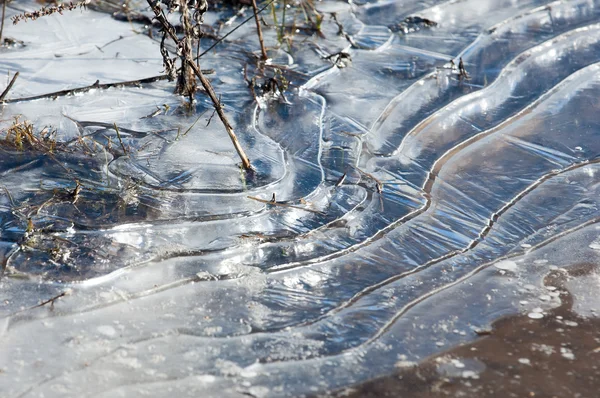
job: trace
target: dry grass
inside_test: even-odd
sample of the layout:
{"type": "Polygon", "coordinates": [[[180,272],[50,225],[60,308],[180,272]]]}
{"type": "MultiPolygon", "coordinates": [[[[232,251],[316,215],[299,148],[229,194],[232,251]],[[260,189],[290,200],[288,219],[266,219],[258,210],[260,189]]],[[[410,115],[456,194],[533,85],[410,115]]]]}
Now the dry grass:
{"type": "Polygon", "coordinates": [[[0,145],[7,147],[16,149],[21,151],[26,150],[31,150],[49,153],[54,153],[57,147],[56,134],[56,130],[52,130],[46,127],[36,134],[32,123],[26,120],[21,121],[20,117],[17,116],[10,127],[4,132],[4,138],[0,141],[0,145]]]}
{"type": "Polygon", "coordinates": [[[35,20],[41,17],[51,15],[57,13],[61,14],[65,11],[71,11],[80,8],[80,9],[85,7],[89,4],[91,0],[80,0],[82,1],[75,2],[63,3],[46,7],[47,6],[42,7],[38,10],[29,12],[24,12],[11,17],[14,25],[22,21],[35,20]]]}

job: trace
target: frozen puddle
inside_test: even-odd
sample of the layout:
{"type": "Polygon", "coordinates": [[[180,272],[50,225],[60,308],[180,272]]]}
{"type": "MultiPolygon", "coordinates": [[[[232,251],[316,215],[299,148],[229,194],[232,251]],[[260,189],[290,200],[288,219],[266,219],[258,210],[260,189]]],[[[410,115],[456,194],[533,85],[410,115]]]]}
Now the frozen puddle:
{"type": "MultiPolygon", "coordinates": [[[[577,275],[585,262],[585,276],[563,283],[573,297],[573,307],[581,316],[596,317],[600,236],[600,144],[597,99],[600,94],[600,1],[423,1],[417,6],[400,1],[360,2],[350,5],[327,0],[316,5],[324,17],[320,34],[302,30],[270,54],[290,84],[284,95],[254,100],[245,78],[260,74],[251,53],[259,51],[252,22],[245,25],[200,61],[210,78],[256,171],[245,173],[225,133],[202,92],[192,110],[173,92],[173,83],[163,81],[62,95],[61,91],[92,85],[149,78],[161,74],[160,35],[141,34],[145,27],[96,10],[76,11],[5,27],[5,35],[20,41],[0,50],[0,73],[21,73],[2,108],[0,140],[17,117],[53,134],[58,150],[49,152],[0,145],[0,253],[4,270],[0,283],[0,390],[2,397],[256,396],[261,397],[319,394],[360,383],[474,340],[502,316],[520,314],[537,323],[564,303],[560,289],[548,282],[549,274],[577,275]],[[457,67],[461,57],[469,77],[460,76],[457,67]],[[351,59],[327,56],[345,50],[351,59]],[[416,16],[438,23],[433,27],[417,21],[416,16]],[[79,181],[81,190],[74,204],[72,198],[79,181]],[[274,194],[281,206],[268,204],[274,194]]],[[[205,22],[223,35],[245,17],[231,19],[231,10],[209,11],[205,22]]],[[[458,361],[441,365],[440,371],[474,379],[481,369],[458,361]]],[[[39,6],[31,0],[8,4],[8,15],[39,6]]],[[[277,30],[264,28],[267,45],[277,46],[277,30]]],[[[528,357],[515,357],[519,366],[534,366],[528,357]]],[[[562,350],[563,358],[575,357],[572,351],[562,350]]],[[[206,37],[203,49],[214,42],[206,37]]]]}

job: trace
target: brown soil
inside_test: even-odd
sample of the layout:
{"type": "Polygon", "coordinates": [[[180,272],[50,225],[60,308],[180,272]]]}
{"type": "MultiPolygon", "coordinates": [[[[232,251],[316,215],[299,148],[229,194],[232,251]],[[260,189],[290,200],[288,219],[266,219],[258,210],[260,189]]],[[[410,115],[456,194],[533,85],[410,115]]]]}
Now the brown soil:
{"type": "Polygon", "coordinates": [[[413,398],[436,397],[464,397],[491,398],[520,397],[593,398],[600,397],[600,319],[584,319],[572,311],[573,298],[564,287],[566,279],[572,277],[584,277],[598,266],[591,264],[580,264],[570,268],[567,274],[557,271],[550,274],[545,280],[546,285],[559,287],[563,306],[550,311],[541,319],[530,319],[527,314],[502,319],[495,322],[489,334],[468,345],[464,345],[427,359],[417,366],[402,369],[397,374],[373,380],[361,385],[333,393],[333,397],[408,397],[413,398]],[[478,363],[483,370],[474,373],[455,371],[449,376],[443,369],[453,368],[453,359],[459,363],[478,363]]]}

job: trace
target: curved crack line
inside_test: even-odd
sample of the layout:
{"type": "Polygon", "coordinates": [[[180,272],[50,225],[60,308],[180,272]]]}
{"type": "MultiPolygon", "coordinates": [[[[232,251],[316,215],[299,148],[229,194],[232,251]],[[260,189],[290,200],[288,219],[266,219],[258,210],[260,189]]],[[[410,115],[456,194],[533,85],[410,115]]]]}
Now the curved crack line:
{"type": "MultiPolygon", "coordinates": [[[[456,280],[450,283],[433,290],[408,303],[404,306],[370,338],[363,343],[353,348],[357,348],[372,343],[388,331],[395,322],[411,308],[440,292],[461,283],[482,271],[495,263],[522,255],[523,253],[518,252],[509,255],[505,255],[483,264],[456,280]]],[[[527,249],[528,253],[532,252],[545,246],[569,234],[577,231],[593,224],[600,222],[600,217],[596,217],[581,224],[556,235],[532,247],[527,249]]]]}
{"type": "MultiPolygon", "coordinates": [[[[303,359],[286,360],[269,362],[269,365],[293,362],[297,363],[316,359],[321,360],[340,356],[365,346],[373,343],[390,329],[397,320],[409,310],[434,295],[461,283],[487,268],[498,262],[523,255],[521,253],[513,253],[515,254],[506,255],[485,263],[474,269],[460,278],[420,296],[405,305],[369,339],[353,347],[343,350],[332,355],[328,355],[303,359]]],[[[600,222],[600,216],[572,228],[564,231],[526,250],[530,252],[540,249],[549,244],[570,234],[594,224],[600,222]]],[[[50,381],[56,379],[62,375],[72,373],[74,370],[68,370],[59,375],[54,376],[50,379],[42,381],[35,386],[30,387],[26,392],[17,396],[17,398],[21,398],[50,381]]],[[[128,343],[129,344],[135,344],[139,342],[150,341],[171,335],[178,335],[177,330],[174,329],[169,333],[159,336],[152,335],[148,337],[139,338],[128,343]]],[[[204,339],[229,341],[233,338],[246,338],[248,335],[241,335],[233,337],[208,337],[192,335],[185,335],[189,337],[204,339]]],[[[122,347],[122,344],[109,352],[94,359],[94,362],[110,355],[122,347]]],[[[75,371],[83,369],[82,365],[79,369],[75,369],[75,371]]]]}
{"type": "Polygon", "coordinates": [[[277,265],[265,270],[265,273],[270,274],[275,274],[309,266],[318,263],[345,256],[365,247],[386,236],[388,232],[394,229],[400,224],[404,223],[416,217],[425,211],[430,207],[430,199],[425,197],[426,201],[424,205],[417,209],[399,218],[383,228],[373,235],[360,242],[348,247],[343,250],[325,255],[306,260],[277,265]]]}
{"type": "Polygon", "coordinates": [[[516,204],[521,199],[534,190],[544,182],[556,176],[572,171],[590,164],[595,164],[600,163],[600,157],[590,161],[586,161],[574,164],[561,170],[553,171],[543,176],[520,192],[500,209],[492,214],[487,220],[487,224],[469,244],[461,249],[454,250],[439,257],[432,259],[421,265],[401,274],[395,275],[368,287],[355,294],[348,300],[341,305],[325,313],[311,321],[294,325],[294,327],[312,325],[328,317],[336,314],[358,302],[362,298],[382,288],[391,283],[417,273],[433,265],[469,251],[473,249],[481,243],[487,236],[500,217],[516,204]]]}
{"type": "MultiPolygon", "coordinates": [[[[305,361],[316,360],[325,360],[336,357],[342,356],[371,344],[375,343],[377,339],[387,332],[399,318],[412,308],[436,294],[455,286],[465,281],[489,267],[501,261],[520,256],[523,253],[512,253],[514,254],[505,255],[483,264],[477,267],[456,280],[439,287],[424,294],[418,297],[401,307],[374,335],[362,342],[352,347],[347,348],[333,354],[303,359],[275,361],[269,362],[269,364],[281,364],[293,362],[297,363],[305,361]]],[[[564,231],[532,247],[527,249],[528,253],[532,252],[545,246],[567,235],[594,224],[600,222],[600,217],[596,217],[572,228],[564,231]]]]}
{"type": "Polygon", "coordinates": [[[283,264],[269,268],[264,272],[273,274],[309,266],[321,262],[341,257],[365,247],[386,236],[388,232],[394,229],[400,224],[407,222],[427,211],[431,205],[431,193],[432,187],[439,173],[448,160],[461,151],[478,141],[501,130],[523,116],[527,114],[561,89],[577,76],[586,72],[600,67],[600,62],[583,67],[566,77],[556,85],[550,88],[534,101],[516,113],[506,118],[495,126],[474,135],[455,145],[440,156],[433,164],[431,169],[428,173],[427,178],[421,189],[425,202],[422,206],[392,222],[368,238],[341,251],[306,260],[283,264]]]}
{"type": "MultiPolygon", "coordinates": [[[[169,283],[158,286],[133,293],[123,293],[120,299],[113,300],[73,311],[63,311],[59,314],[54,315],[55,318],[90,312],[133,300],[149,296],[194,283],[234,280],[244,278],[248,274],[210,274],[205,277],[197,275],[196,276],[175,280],[169,283]]],[[[188,257],[217,253],[227,250],[228,249],[217,249],[210,251],[192,251],[172,253],[161,256],[153,257],[142,262],[121,268],[109,274],[86,280],[70,282],[60,286],[72,287],[84,285],[88,287],[101,284],[129,272],[134,269],[142,267],[153,262],[167,260],[171,258],[188,257]]],[[[12,318],[26,311],[40,308],[39,304],[26,309],[15,311],[0,318],[12,318]]],[[[21,326],[28,323],[34,322],[39,319],[30,319],[29,322],[18,322],[20,318],[16,318],[17,323],[13,321],[6,329],[8,330],[15,326],[21,326]]],[[[252,266],[246,266],[249,268],[257,268],[252,266]]]]}
{"type": "MultiPolygon", "coordinates": [[[[256,192],[275,189],[273,187],[285,180],[284,179],[288,171],[285,160],[285,151],[282,150],[282,160],[281,164],[286,167],[286,171],[281,177],[274,180],[265,185],[253,187],[250,189],[238,188],[240,189],[220,189],[198,188],[181,188],[165,186],[169,181],[164,181],[146,168],[134,163],[130,165],[133,171],[136,169],[142,172],[144,176],[150,176],[161,184],[159,185],[154,185],[150,182],[143,180],[143,176],[128,175],[118,170],[110,172],[116,179],[130,179],[140,186],[150,191],[154,192],[183,193],[214,197],[215,196],[223,196],[229,198],[233,196],[238,196],[243,197],[250,192],[256,192]]],[[[108,164],[108,166],[112,165],[115,161],[123,161],[123,156],[119,156],[111,160],[108,164]]]]}
{"type": "MultiPolygon", "coordinates": [[[[542,51],[552,45],[559,43],[569,43],[568,39],[593,29],[597,31],[600,30],[600,23],[594,22],[581,27],[569,30],[559,35],[553,37],[516,55],[511,61],[507,63],[492,84],[483,89],[460,96],[422,120],[410,130],[402,139],[400,143],[390,156],[402,153],[404,148],[409,140],[414,139],[427,128],[430,124],[436,120],[443,111],[450,107],[463,107],[468,106],[469,101],[482,97],[488,92],[492,92],[514,73],[520,67],[528,61],[534,62],[542,51]],[[513,70],[509,69],[514,66],[513,70]]],[[[495,125],[485,130],[493,129],[518,116],[526,109],[531,109],[531,105],[539,103],[540,99],[544,99],[550,94],[566,80],[580,71],[584,70],[593,65],[598,65],[599,63],[594,63],[585,65],[578,70],[565,77],[559,82],[553,86],[546,88],[534,102],[512,115],[509,115],[502,120],[495,122],[495,125]]],[[[516,88],[513,87],[510,91],[510,95],[505,98],[499,106],[511,97],[516,88]]],[[[576,51],[577,47],[566,47],[576,51]]],[[[510,82],[512,86],[517,86],[514,82],[510,82]]],[[[561,60],[560,56],[557,60],[561,60]]]]}
{"type": "MultiPolygon", "coordinates": [[[[201,256],[210,254],[221,253],[228,250],[228,246],[223,248],[206,250],[173,250],[165,252],[161,254],[155,253],[148,255],[148,258],[141,262],[137,262],[127,265],[108,274],[80,281],[72,281],[66,284],[66,286],[77,286],[82,285],[89,286],[101,284],[118,277],[135,269],[145,266],[150,263],[167,260],[172,258],[185,257],[201,256]]],[[[189,283],[195,283],[211,281],[240,279],[246,276],[245,274],[238,275],[226,274],[214,274],[207,278],[202,278],[198,276],[177,280],[159,287],[142,291],[124,296],[121,300],[115,300],[77,311],[79,312],[87,312],[143,297],[189,284],[189,283]]],[[[283,237],[281,240],[276,237],[272,237],[272,241],[291,240],[295,237],[283,237]]],[[[61,313],[64,316],[76,313],[72,311],[61,313]]],[[[22,311],[18,311],[7,315],[7,317],[13,316],[22,311]]],[[[339,217],[329,222],[332,223],[339,219],[339,217]]],[[[248,267],[256,268],[253,266],[248,264],[248,267]]]]}
{"type": "MultiPolygon", "coordinates": [[[[463,57],[470,52],[475,50],[479,46],[481,41],[493,34],[498,29],[510,23],[534,14],[539,13],[545,14],[546,12],[550,12],[553,6],[562,4],[563,0],[559,0],[548,4],[534,8],[523,13],[506,19],[485,30],[485,33],[481,33],[474,41],[463,49],[454,59],[463,57]]],[[[427,81],[437,77],[440,70],[435,70],[416,81],[405,90],[392,99],[376,119],[372,126],[371,131],[375,131],[379,130],[389,115],[398,105],[401,101],[414,91],[418,92],[420,87],[427,81]]],[[[549,40],[569,31],[565,30],[554,35],[549,40]]],[[[525,51],[542,43],[537,43],[532,46],[522,50],[525,51]]],[[[453,58],[448,55],[448,59],[453,58]]],[[[418,126],[417,123],[413,128],[418,126]]]]}
{"type": "MultiPolygon", "coordinates": [[[[297,363],[309,360],[331,358],[342,355],[373,343],[380,337],[387,332],[396,321],[409,310],[424,301],[436,294],[459,284],[463,282],[492,265],[501,261],[520,256],[523,253],[514,253],[512,254],[503,256],[483,264],[456,280],[424,294],[413,300],[405,305],[369,339],[358,345],[331,355],[322,356],[317,358],[297,359],[292,361],[297,363]]],[[[544,247],[553,242],[579,230],[594,224],[600,222],[600,216],[564,231],[526,250],[531,252],[544,247]]],[[[16,396],[16,398],[23,398],[34,390],[63,375],[71,373],[75,371],[84,369],[86,366],[79,366],[79,369],[72,369],[50,378],[41,381],[24,392],[16,396]]],[[[145,341],[150,341],[170,335],[178,335],[177,330],[171,332],[160,336],[152,336],[141,338],[134,340],[127,344],[134,344],[145,341]]],[[[188,335],[189,337],[216,340],[225,340],[230,341],[233,337],[206,337],[202,336],[188,335]]],[[[95,358],[93,362],[97,361],[112,354],[122,347],[122,344],[109,352],[95,358]]],[[[289,360],[268,362],[271,364],[280,364],[290,362],[289,360]]],[[[235,336],[244,339],[247,335],[235,336]]]]}
{"type": "MultiPolygon", "coordinates": [[[[230,220],[242,218],[246,219],[262,215],[266,211],[266,207],[260,207],[255,210],[247,210],[238,212],[234,212],[226,214],[219,214],[212,216],[193,215],[178,217],[152,220],[152,226],[172,225],[174,221],[189,223],[201,223],[230,220]]],[[[140,229],[147,228],[149,225],[140,225],[148,222],[142,220],[119,224],[118,221],[111,223],[102,223],[93,225],[84,222],[86,220],[74,220],[64,216],[60,216],[44,212],[42,215],[47,218],[62,221],[72,222],[75,232],[92,233],[106,232],[111,229],[117,226],[132,226],[128,231],[134,231],[138,224],[140,229]]]]}
{"type": "MultiPolygon", "coordinates": [[[[133,267],[141,266],[151,261],[162,260],[174,257],[183,256],[200,255],[213,251],[201,250],[194,251],[188,251],[184,253],[178,252],[177,253],[173,252],[161,256],[153,255],[144,261],[129,265],[118,270],[119,271],[129,270],[133,267]]],[[[320,159],[322,152],[322,145],[319,145],[319,150],[317,156],[319,160],[318,162],[318,166],[321,172],[321,182],[324,182],[324,171],[320,161],[320,159]]],[[[325,99],[320,96],[316,96],[321,100],[319,119],[321,122],[325,112],[325,99]]],[[[258,216],[268,210],[266,206],[256,211],[249,213],[258,216]]],[[[319,141],[322,142],[323,126],[323,122],[319,123],[319,141]]],[[[81,229],[90,230],[84,223],[75,223],[81,227],[81,229]]],[[[152,190],[165,190],[167,189],[156,188],[152,186],[147,186],[147,189],[152,190]]],[[[117,274],[112,273],[99,278],[101,279],[105,279],[105,277],[113,277],[117,274]]],[[[90,282],[89,280],[70,282],[74,284],[90,282]]],[[[266,137],[274,142],[270,137],[266,136],[256,128],[255,129],[258,133],[266,137]]],[[[261,190],[267,189],[269,185],[277,184],[277,181],[273,183],[261,188],[261,190]]],[[[232,217],[223,215],[223,219],[229,219],[232,217]]],[[[314,100],[308,97],[304,97],[312,102],[316,102],[314,100]]],[[[168,223],[170,220],[162,220],[162,223],[168,223]]],[[[287,152],[282,150],[284,156],[287,156],[287,152]]],[[[112,159],[109,165],[113,163],[117,159],[112,159]]],[[[142,180],[141,185],[146,185],[142,180]]],[[[289,174],[289,170],[287,170],[285,174],[289,174]]],[[[117,177],[119,176],[113,173],[113,176],[117,177]]],[[[91,283],[97,283],[96,279],[91,283]]],[[[336,222],[334,220],[328,223],[336,222]]],[[[224,247],[221,251],[226,249],[224,247]]]]}
{"type": "MultiPolygon", "coordinates": [[[[316,158],[316,165],[320,172],[321,178],[319,182],[316,186],[317,187],[325,182],[325,171],[321,161],[323,146],[323,120],[325,115],[326,105],[326,99],[322,96],[309,90],[305,90],[317,98],[320,104],[312,98],[302,93],[302,88],[298,92],[298,97],[306,100],[320,106],[320,110],[319,114],[318,123],[314,123],[318,126],[317,142],[318,140],[318,150],[315,156],[316,158]]],[[[288,155],[288,151],[277,141],[259,129],[259,118],[261,111],[261,107],[257,104],[254,109],[251,127],[260,135],[270,140],[277,145],[283,154],[287,157],[294,158],[294,162],[301,162],[313,165],[313,163],[307,162],[304,159],[298,158],[294,155],[288,155]]],[[[290,174],[288,166],[286,168],[287,174],[290,174]]]]}
{"type": "MultiPolygon", "coordinates": [[[[46,378],[31,386],[24,391],[13,397],[18,398],[23,398],[37,389],[65,375],[81,371],[89,367],[99,361],[112,355],[121,349],[126,349],[125,344],[136,344],[155,339],[159,337],[150,336],[152,337],[143,337],[124,343],[118,345],[109,351],[99,355],[81,365],[77,366],[73,368],[61,371],[60,373],[53,376],[46,377],[46,378]]],[[[160,337],[165,337],[177,333],[166,333],[160,337]]]]}
{"type": "MultiPolygon", "coordinates": [[[[487,224],[471,242],[465,248],[454,250],[442,256],[432,259],[421,265],[411,270],[391,277],[358,292],[348,300],[341,305],[333,309],[310,321],[288,325],[285,327],[298,327],[309,326],[338,313],[345,309],[350,307],[362,298],[379,289],[389,284],[406,277],[417,273],[433,265],[469,251],[479,245],[487,236],[499,218],[528,194],[544,183],[552,178],[588,165],[600,163],[600,158],[597,158],[573,164],[560,170],[555,170],[548,173],[539,178],[516,195],[500,209],[492,214],[488,219],[487,224]]],[[[278,331],[281,329],[264,329],[249,334],[272,332],[278,331]]]]}
{"type": "MultiPolygon", "coordinates": [[[[552,172],[542,177],[519,193],[509,202],[498,211],[492,214],[487,225],[467,247],[447,253],[443,256],[433,259],[410,271],[389,278],[358,293],[342,305],[309,322],[292,325],[295,327],[313,324],[352,305],[362,297],[389,283],[420,271],[436,263],[463,253],[473,248],[483,240],[499,217],[528,193],[548,179],[565,172],[573,170],[591,163],[598,163],[600,159],[594,159],[574,164],[564,169],[552,172]]],[[[568,77],[526,108],[496,127],[478,134],[452,148],[445,153],[436,161],[423,188],[427,202],[422,207],[408,214],[377,233],[374,237],[381,234],[385,235],[392,228],[399,223],[410,220],[427,211],[431,205],[430,193],[440,171],[447,162],[459,152],[488,135],[500,130],[504,126],[541,103],[562,85],[570,77],[583,71],[579,70],[568,77]]],[[[176,253],[169,256],[161,256],[161,260],[184,255],[202,255],[207,251],[189,251],[184,253],[176,253]]],[[[165,290],[194,282],[194,277],[182,281],[174,282],[165,290]]],[[[117,273],[129,271],[133,267],[141,266],[157,259],[154,258],[132,266],[120,269],[117,273]]],[[[351,252],[347,250],[342,253],[334,253],[328,256],[340,257],[351,252]]],[[[267,270],[266,273],[273,273],[286,271],[291,268],[273,270],[267,270]]],[[[319,262],[319,259],[311,259],[309,263],[319,262]]],[[[141,296],[152,293],[151,289],[149,293],[139,292],[141,296]]],[[[370,244],[369,240],[366,240],[363,244],[370,244]]],[[[116,276],[112,272],[111,277],[116,276]]],[[[104,280],[106,276],[100,278],[104,280]]]]}

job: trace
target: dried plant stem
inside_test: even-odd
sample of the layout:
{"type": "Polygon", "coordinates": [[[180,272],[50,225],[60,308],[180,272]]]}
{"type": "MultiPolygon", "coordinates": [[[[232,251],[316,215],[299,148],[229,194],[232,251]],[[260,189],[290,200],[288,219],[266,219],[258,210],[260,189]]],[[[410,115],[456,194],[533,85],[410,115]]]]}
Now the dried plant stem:
{"type": "Polygon", "coordinates": [[[120,133],[120,131],[116,123],[113,123],[114,128],[116,132],[119,142],[126,156],[129,156],[128,152],[122,140],[120,133]]]}
{"type": "MultiPolygon", "coordinates": [[[[29,101],[48,98],[54,98],[86,92],[95,89],[108,89],[114,87],[136,87],[145,84],[153,83],[158,81],[169,80],[169,75],[159,75],[156,76],[135,80],[101,84],[97,82],[91,85],[72,89],[59,91],[35,96],[11,99],[3,102],[8,103],[13,103],[29,101]]],[[[207,70],[201,70],[205,74],[212,74],[215,72],[212,68],[207,70]]]]}
{"type": "Polygon", "coordinates": [[[29,308],[30,309],[42,307],[48,304],[51,304],[51,310],[52,308],[53,310],[55,301],[65,296],[70,292],[67,291],[63,291],[63,292],[57,295],[38,304],[34,306],[29,308]]]}
{"type": "Polygon", "coordinates": [[[275,196],[275,194],[273,194],[273,198],[271,200],[267,200],[252,196],[247,196],[247,198],[263,203],[270,205],[282,207],[298,209],[301,210],[317,214],[325,215],[326,213],[316,210],[305,207],[298,206],[285,203],[278,202],[274,200],[275,196]]]}
{"type": "MultiPolygon", "coordinates": [[[[236,135],[223,110],[222,105],[209,81],[204,75],[201,70],[196,64],[192,56],[184,53],[186,62],[196,75],[210,98],[216,111],[228,134],[242,162],[243,169],[252,170],[251,164],[239,142],[236,135]]],[[[168,22],[159,5],[158,1],[154,0],[146,0],[153,10],[156,19],[162,26],[164,31],[173,41],[179,45],[180,41],[173,26],[168,22]]]]}
{"type": "Polygon", "coordinates": [[[256,0],[252,0],[252,6],[255,20],[257,29],[257,33],[259,40],[260,43],[262,60],[265,61],[269,58],[268,57],[264,44],[264,42],[262,32],[262,30],[259,19],[258,15],[259,13],[258,8],[256,4],[256,0]]]}
{"type": "Polygon", "coordinates": [[[8,103],[12,103],[29,101],[47,98],[53,98],[86,92],[93,89],[107,89],[111,87],[140,86],[138,85],[145,83],[150,83],[162,80],[168,80],[168,75],[161,75],[143,79],[141,79],[130,81],[102,84],[98,82],[88,86],[54,92],[35,96],[11,99],[4,102],[8,103]]]}
{"type": "Polygon", "coordinates": [[[282,15],[281,28],[280,26],[281,31],[280,36],[281,34],[281,40],[283,41],[285,37],[285,32],[286,14],[287,4],[286,0],[283,0],[283,6],[282,15]]]}
{"type": "Polygon", "coordinates": [[[61,14],[65,11],[70,11],[74,10],[78,8],[83,9],[89,4],[91,0],[83,0],[73,3],[72,1],[68,3],[63,3],[47,7],[43,7],[38,10],[30,12],[23,12],[22,14],[18,14],[12,17],[13,24],[19,23],[20,21],[35,20],[41,17],[51,15],[57,13],[61,14]]]}
{"type": "Polygon", "coordinates": [[[186,60],[188,59],[192,59],[192,40],[194,36],[189,14],[187,1],[181,1],[180,3],[182,18],[183,34],[183,38],[178,41],[179,52],[181,50],[181,70],[178,75],[177,90],[176,88],[177,93],[188,97],[191,104],[197,88],[196,81],[194,74],[186,60]]]}
{"type": "Polygon", "coordinates": [[[240,144],[235,133],[224,112],[222,105],[216,95],[212,86],[209,81],[190,57],[186,60],[200,81],[210,98],[216,111],[228,134],[242,162],[243,169],[250,170],[252,169],[251,163],[240,144]]]}
{"type": "MultiPolygon", "coordinates": [[[[251,15],[234,28],[214,42],[210,47],[196,57],[198,59],[200,58],[209,52],[220,43],[250,20],[254,18],[254,15],[251,15]]],[[[263,6],[256,11],[258,15],[277,0],[271,0],[263,6]]]]}
{"type": "Polygon", "coordinates": [[[0,96],[0,103],[4,102],[4,99],[14,84],[19,74],[18,70],[14,75],[9,84],[0,96]]]}
{"type": "Polygon", "coordinates": [[[2,14],[1,18],[0,31],[0,45],[2,44],[2,40],[4,25],[5,18],[6,12],[6,5],[8,1],[9,0],[3,0],[2,14]]]}

